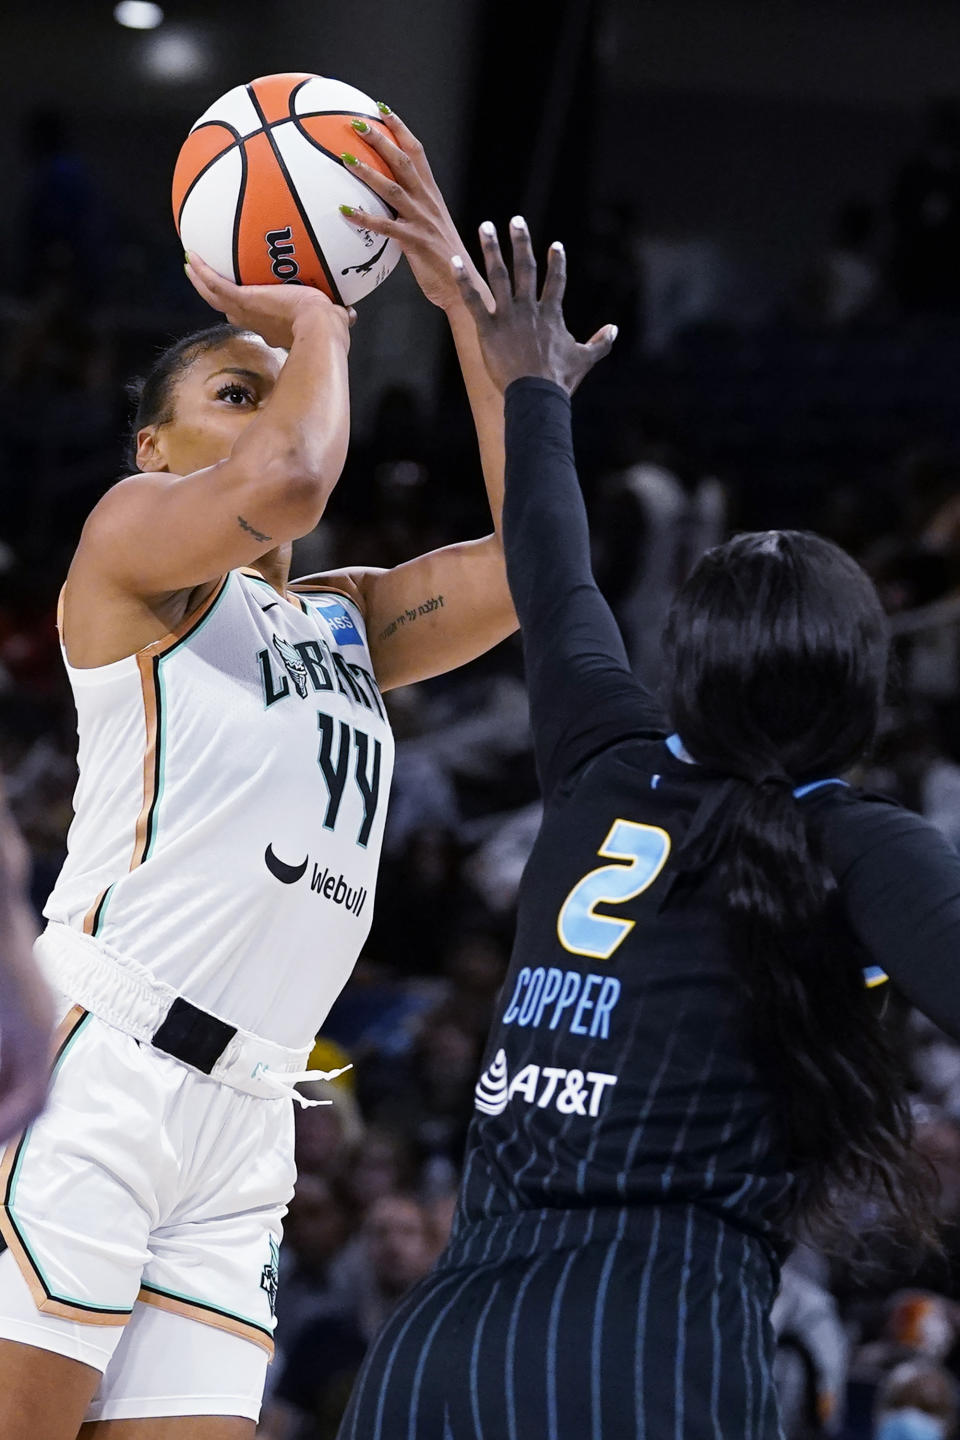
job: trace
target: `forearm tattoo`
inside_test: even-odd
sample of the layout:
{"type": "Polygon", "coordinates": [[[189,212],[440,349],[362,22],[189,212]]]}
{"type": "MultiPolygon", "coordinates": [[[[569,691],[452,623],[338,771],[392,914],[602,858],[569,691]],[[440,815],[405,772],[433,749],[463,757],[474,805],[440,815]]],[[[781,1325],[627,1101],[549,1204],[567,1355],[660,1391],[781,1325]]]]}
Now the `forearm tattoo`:
{"type": "Polygon", "coordinates": [[[259,542],[267,542],[271,541],[272,537],[258,530],[247,522],[243,517],[238,515],[237,520],[240,527],[259,542]]]}
{"type": "Polygon", "coordinates": [[[430,598],[417,606],[407,609],[401,613],[380,632],[379,639],[385,640],[394,636],[398,631],[415,622],[419,617],[430,614],[444,606],[444,598],[442,594],[430,598]]]}

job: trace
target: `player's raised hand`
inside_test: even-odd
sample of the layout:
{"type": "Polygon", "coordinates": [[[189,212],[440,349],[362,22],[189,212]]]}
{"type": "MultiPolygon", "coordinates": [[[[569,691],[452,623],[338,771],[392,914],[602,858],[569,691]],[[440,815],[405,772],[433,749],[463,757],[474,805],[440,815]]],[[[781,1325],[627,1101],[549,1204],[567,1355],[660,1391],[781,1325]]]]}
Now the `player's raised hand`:
{"type": "Polygon", "coordinates": [[[295,324],[305,315],[317,315],[335,331],[342,330],[344,342],[348,344],[348,332],[356,317],[354,311],[336,305],[322,292],[310,286],[295,284],[276,284],[240,286],[219,274],[194,252],[187,255],[186,274],[201,297],[216,310],[222,312],[230,323],[260,334],[269,345],[289,349],[292,344],[295,324]]]}
{"type": "Polygon", "coordinates": [[[514,278],[512,287],[495,228],[489,221],[479,227],[487,277],[496,307],[491,314],[460,255],[454,256],[450,266],[461,295],[476,324],[484,361],[494,383],[503,391],[514,379],[535,376],[557,383],[571,395],[594,364],[608,354],[617,335],[617,326],[605,325],[585,343],[578,343],[567,329],[561,309],[566,280],[565,252],[558,242],[550,247],[542,292],[537,296],[537,265],[526,223],[518,216],[511,223],[514,278]]]}
{"type": "MultiPolygon", "coordinates": [[[[460,291],[450,270],[450,255],[466,252],[430,167],[421,143],[395,113],[381,106],[383,124],[391,131],[392,141],[361,119],[352,122],[359,135],[389,165],[392,179],[348,152],[341,157],[354,173],[395,211],[395,218],[376,215],[356,206],[340,206],[345,221],[363,230],[397,239],[421,289],[428,300],[445,310],[460,302],[460,291]]],[[[486,288],[471,261],[464,259],[482,292],[486,288]]]]}

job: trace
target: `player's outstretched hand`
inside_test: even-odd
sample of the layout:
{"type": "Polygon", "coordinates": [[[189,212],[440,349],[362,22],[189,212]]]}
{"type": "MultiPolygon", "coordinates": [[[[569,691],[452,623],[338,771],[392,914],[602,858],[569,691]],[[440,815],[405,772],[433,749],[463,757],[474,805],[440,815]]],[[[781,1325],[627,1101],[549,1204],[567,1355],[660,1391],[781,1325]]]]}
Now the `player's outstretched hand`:
{"type": "Polygon", "coordinates": [[[278,284],[240,286],[220,275],[194,252],[187,255],[186,274],[201,297],[216,310],[224,314],[230,323],[260,334],[269,345],[289,349],[293,342],[295,322],[309,313],[317,314],[333,328],[342,330],[344,342],[348,344],[348,332],[355,319],[355,312],[336,305],[322,292],[310,286],[278,284]]]}
{"type": "Polygon", "coordinates": [[[537,290],[537,266],[527,225],[520,216],[511,221],[514,278],[512,288],[494,225],[486,221],[479,229],[486,271],[496,308],[491,314],[460,256],[454,256],[451,265],[461,295],[475,321],[485,364],[494,383],[503,391],[515,379],[534,376],[550,380],[571,394],[594,365],[611,351],[618,327],[606,324],[585,343],[578,343],[566,328],[561,306],[567,278],[564,248],[557,242],[550,247],[544,284],[538,299],[537,290]]]}
{"type": "MultiPolygon", "coordinates": [[[[352,122],[361,138],[383,159],[391,171],[392,179],[348,152],[341,158],[357,176],[395,211],[395,219],[374,214],[355,206],[340,206],[345,221],[360,229],[397,240],[423,293],[432,303],[444,309],[460,303],[460,291],[450,271],[450,255],[466,252],[430,167],[422,144],[395,113],[382,106],[382,121],[392,134],[392,141],[361,119],[352,122]]],[[[475,281],[484,289],[481,278],[468,259],[475,281]]]]}

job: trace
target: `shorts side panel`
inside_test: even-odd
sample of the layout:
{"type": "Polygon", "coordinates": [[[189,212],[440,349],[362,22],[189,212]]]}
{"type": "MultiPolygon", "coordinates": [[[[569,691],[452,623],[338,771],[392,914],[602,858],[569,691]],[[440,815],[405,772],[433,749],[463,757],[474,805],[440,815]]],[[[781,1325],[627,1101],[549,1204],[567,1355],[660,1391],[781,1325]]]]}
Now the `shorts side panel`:
{"type": "Polygon", "coordinates": [[[138,1303],[87,1411],[87,1422],[189,1415],[224,1415],[258,1420],[268,1361],[265,1353],[239,1338],[204,1324],[203,1328],[170,1312],[138,1303]]]}
{"type": "Polygon", "coordinates": [[[60,1317],[38,1309],[31,1291],[12,1253],[8,1250],[0,1254],[0,1338],[59,1354],[87,1365],[104,1373],[125,1332],[122,1323],[112,1327],[91,1325],[85,1321],[60,1317]]]}
{"type": "Polygon", "coordinates": [[[137,1298],[143,1305],[152,1306],[176,1316],[201,1323],[223,1331],[261,1347],[271,1359],[274,1351],[272,1330],[198,1300],[164,1291],[144,1283],[137,1298]]]}
{"type": "MultiPolygon", "coordinates": [[[[37,1309],[43,1310],[61,1303],[51,1297],[36,1261],[25,1242],[9,1206],[23,1152],[32,1127],[28,1127],[8,1141],[0,1165],[0,1232],[32,1295],[37,1309]]],[[[52,1040],[52,1076],[55,1074],[66,1048],[78,1032],[87,1014],[81,1006],[71,1006],[57,1027],[52,1040]]],[[[104,1323],[123,1323],[109,1320],[104,1323]]]]}
{"type": "MultiPolygon", "coordinates": [[[[71,1007],[59,1028],[46,1110],[7,1146],[0,1164],[0,1231],[30,1290],[37,1312],[65,1320],[106,1328],[122,1326],[130,1316],[147,1254],[147,1239],[151,1225],[152,1154],[135,1138],[144,1135],[144,1122],[156,1108],[135,1042],[107,1027],[79,1007],[71,1007]]],[[[0,1316],[3,1311],[3,1288],[0,1284],[0,1316]]]]}
{"type": "Polygon", "coordinates": [[[176,1206],[151,1233],[139,1296],[141,1303],[239,1337],[272,1354],[278,1260],[283,1218],[294,1184],[292,1104],[286,1099],[266,1100],[241,1094],[204,1076],[190,1076],[168,1118],[169,1131],[183,1160],[183,1190],[176,1206]],[[197,1117],[206,1111],[204,1132],[196,1132],[197,1117]]]}

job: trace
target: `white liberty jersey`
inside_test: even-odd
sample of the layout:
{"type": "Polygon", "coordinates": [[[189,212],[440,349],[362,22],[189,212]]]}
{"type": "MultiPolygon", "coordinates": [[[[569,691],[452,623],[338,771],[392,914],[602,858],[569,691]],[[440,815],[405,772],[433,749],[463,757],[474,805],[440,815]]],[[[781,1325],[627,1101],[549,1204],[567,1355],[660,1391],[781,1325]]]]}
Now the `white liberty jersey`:
{"type": "Polygon", "coordinates": [[[233,571],[175,631],[133,656],[93,669],[67,668],[78,712],[80,774],[66,860],[44,915],[94,937],[106,951],[134,961],[203,1010],[284,1046],[308,1046],[346,980],[369,932],[393,761],[393,739],[372,667],[362,615],[350,598],[318,587],[285,598],[252,571],[233,571]]]}

